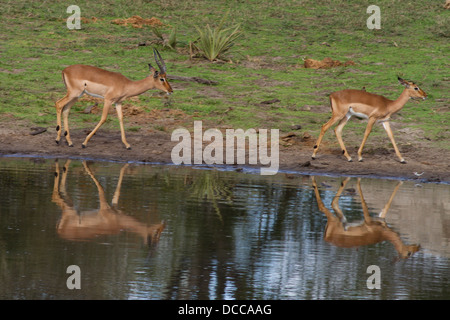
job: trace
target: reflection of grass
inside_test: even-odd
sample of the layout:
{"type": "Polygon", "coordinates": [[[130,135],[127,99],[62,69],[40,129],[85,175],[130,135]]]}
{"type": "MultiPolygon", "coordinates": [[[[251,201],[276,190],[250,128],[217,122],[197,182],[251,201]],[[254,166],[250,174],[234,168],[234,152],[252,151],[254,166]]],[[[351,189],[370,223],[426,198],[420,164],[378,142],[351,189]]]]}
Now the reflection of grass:
{"type": "Polygon", "coordinates": [[[219,176],[219,172],[215,170],[211,171],[205,171],[195,175],[193,178],[192,184],[189,190],[190,192],[190,197],[195,199],[197,202],[206,201],[210,202],[213,206],[217,214],[222,222],[222,218],[218,204],[218,200],[219,201],[231,202],[232,198],[232,194],[230,186],[219,176]]]}
{"type": "MultiPolygon", "coordinates": [[[[422,129],[433,144],[448,148],[449,133],[446,129],[450,120],[448,93],[448,43],[450,10],[444,10],[440,1],[395,1],[381,0],[376,3],[381,9],[381,30],[367,30],[366,25],[368,0],[358,1],[329,0],[319,1],[230,1],[189,0],[183,1],[168,0],[161,2],[134,1],[132,6],[126,1],[88,3],[83,0],[77,1],[82,17],[100,19],[95,22],[82,23],[82,30],[67,30],[65,23],[67,3],[61,2],[45,3],[20,0],[1,4],[0,25],[2,31],[2,57],[0,61],[0,121],[11,121],[4,113],[39,125],[55,126],[54,102],[65,94],[60,71],[66,66],[77,63],[89,64],[120,72],[132,79],[141,79],[148,75],[147,62],[153,63],[151,47],[137,45],[157,39],[148,26],[140,29],[112,24],[112,19],[127,18],[137,14],[145,18],[156,17],[176,31],[176,50],[166,50],[158,46],[167,64],[169,74],[200,77],[220,81],[214,88],[214,97],[204,90],[206,86],[192,83],[172,95],[170,106],[213,123],[220,120],[225,125],[238,128],[279,128],[287,132],[292,124],[301,124],[303,129],[317,136],[321,126],[331,115],[300,110],[305,105],[328,105],[328,93],[341,89],[366,87],[368,91],[396,98],[403,89],[397,85],[396,75],[401,74],[407,79],[415,80],[431,97],[419,104],[409,102],[401,112],[401,122],[422,129]],[[190,60],[188,44],[199,36],[195,26],[204,26],[213,21],[219,21],[228,9],[227,26],[240,25],[241,38],[227,55],[234,63],[211,63],[198,59],[190,60]],[[302,69],[302,58],[322,59],[328,57],[342,61],[352,60],[356,62],[355,66],[323,70],[302,69]],[[277,97],[281,102],[268,108],[262,108],[259,102],[277,97]],[[231,105],[233,110],[225,113],[231,105]]],[[[90,102],[79,102],[72,108],[71,121],[74,127],[91,127],[98,122],[98,116],[80,113],[90,102]]],[[[146,109],[165,108],[160,99],[152,98],[149,92],[133,103],[146,109]]],[[[117,128],[116,115],[110,123],[105,124],[105,128],[117,128]]],[[[353,122],[360,132],[366,126],[366,122],[353,122]]],[[[345,135],[354,135],[360,141],[360,135],[346,130],[345,135]]],[[[331,133],[324,137],[330,141],[336,140],[331,133]]]]}
{"type": "Polygon", "coordinates": [[[158,178],[164,180],[165,187],[169,190],[182,194],[179,199],[184,199],[189,198],[198,205],[211,205],[221,221],[222,221],[222,217],[219,206],[220,203],[232,204],[233,196],[233,190],[236,172],[219,171],[214,169],[210,170],[193,170],[190,168],[177,167],[176,170],[177,174],[183,177],[182,179],[171,179],[172,171],[163,171],[158,178]]]}

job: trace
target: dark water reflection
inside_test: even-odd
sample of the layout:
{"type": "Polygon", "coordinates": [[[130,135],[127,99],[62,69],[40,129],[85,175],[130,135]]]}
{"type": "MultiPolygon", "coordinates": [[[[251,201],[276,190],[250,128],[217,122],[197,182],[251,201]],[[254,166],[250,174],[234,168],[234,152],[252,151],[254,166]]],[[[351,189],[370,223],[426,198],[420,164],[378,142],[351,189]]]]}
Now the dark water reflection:
{"type": "Polygon", "coordinates": [[[450,299],[450,186],[371,179],[356,179],[278,174],[274,176],[262,176],[231,171],[205,170],[170,166],[128,165],[101,162],[91,163],[61,160],[0,159],[0,299],[450,299]],[[81,271],[81,289],[68,290],[66,283],[69,275],[66,271],[69,265],[78,265],[81,271]],[[381,273],[381,289],[368,289],[369,265],[379,266],[381,273]],[[366,225],[355,223],[365,218],[366,225]],[[349,232],[356,232],[355,237],[348,237],[349,232]],[[380,212],[384,220],[376,219],[380,212]],[[342,225],[342,214],[346,220],[342,225]]]}

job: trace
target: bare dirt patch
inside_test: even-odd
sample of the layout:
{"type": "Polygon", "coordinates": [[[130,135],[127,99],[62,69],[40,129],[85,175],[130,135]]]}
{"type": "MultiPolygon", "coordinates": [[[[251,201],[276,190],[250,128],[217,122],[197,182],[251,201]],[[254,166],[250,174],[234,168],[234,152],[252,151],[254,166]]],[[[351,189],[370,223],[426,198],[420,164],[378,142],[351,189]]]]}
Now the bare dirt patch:
{"type": "Polygon", "coordinates": [[[136,15],[126,19],[116,19],[111,22],[114,24],[121,25],[125,26],[130,25],[135,28],[143,28],[143,26],[160,27],[165,25],[158,19],[154,17],[147,19],[141,17],[137,15],[136,15]]]}
{"type": "MultiPolygon", "coordinates": [[[[172,164],[171,151],[178,142],[171,142],[171,131],[178,127],[185,127],[192,132],[194,120],[178,110],[165,109],[148,112],[130,109],[127,122],[127,128],[136,123],[142,126],[138,131],[127,131],[127,140],[132,145],[132,150],[126,150],[121,141],[119,130],[101,128],[91,140],[86,148],[81,148],[81,143],[87,134],[87,130],[72,128],[71,134],[75,147],[68,147],[63,140],[59,146],[55,142],[56,133],[52,127],[40,134],[32,135],[34,125],[27,126],[23,123],[0,119],[0,155],[29,156],[59,158],[91,159],[117,161],[172,164]],[[159,124],[161,130],[154,130],[155,123],[159,124]]],[[[404,137],[407,133],[397,133],[400,150],[408,164],[402,164],[397,160],[393,149],[375,139],[366,144],[363,162],[347,162],[336,143],[323,142],[315,161],[310,158],[316,138],[300,129],[289,133],[280,134],[280,169],[305,174],[318,174],[366,176],[411,179],[419,181],[450,183],[450,152],[429,147],[426,142],[414,141],[421,132],[415,132],[411,137],[404,137]],[[409,143],[407,139],[413,139],[409,143]]],[[[345,140],[349,152],[355,157],[360,141],[345,140]]],[[[203,122],[203,130],[221,127],[203,122]]],[[[238,165],[230,165],[238,169],[238,165]]]]}
{"type": "Polygon", "coordinates": [[[330,59],[332,58],[327,57],[322,60],[306,59],[304,61],[304,68],[319,69],[326,69],[338,67],[342,66],[346,66],[355,65],[354,61],[348,60],[350,61],[343,62],[336,60],[330,59]]]}

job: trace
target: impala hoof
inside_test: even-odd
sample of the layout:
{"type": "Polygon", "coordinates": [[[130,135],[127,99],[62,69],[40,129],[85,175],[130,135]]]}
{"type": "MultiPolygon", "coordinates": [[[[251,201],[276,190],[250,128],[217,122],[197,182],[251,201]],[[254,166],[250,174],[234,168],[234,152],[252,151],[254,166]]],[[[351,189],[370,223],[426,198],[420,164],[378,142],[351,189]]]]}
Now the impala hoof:
{"type": "Polygon", "coordinates": [[[86,146],[85,144],[82,144],[82,147],[83,149],[87,147],[86,146]]]}
{"type": "Polygon", "coordinates": [[[403,158],[400,162],[403,164],[406,164],[407,163],[403,158]]]}
{"type": "Polygon", "coordinates": [[[59,140],[55,140],[55,141],[58,146],[60,141],[59,140]]]}
{"type": "Polygon", "coordinates": [[[126,147],[127,150],[131,150],[131,146],[127,146],[129,147],[126,147]]]}

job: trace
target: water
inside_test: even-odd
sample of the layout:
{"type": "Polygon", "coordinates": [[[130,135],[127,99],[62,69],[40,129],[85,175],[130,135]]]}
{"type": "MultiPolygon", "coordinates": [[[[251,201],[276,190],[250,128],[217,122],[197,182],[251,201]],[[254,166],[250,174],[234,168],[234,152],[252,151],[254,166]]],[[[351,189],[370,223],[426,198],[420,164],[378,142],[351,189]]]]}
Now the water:
{"type": "Polygon", "coordinates": [[[0,299],[450,299],[450,185],[436,184],[419,184],[386,180],[320,176],[316,177],[279,173],[275,176],[262,176],[242,172],[170,166],[146,165],[40,159],[2,158],[0,165],[0,299]],[[71,264],[79,267],[81,289],[68,289],[67,283],[72,274],[66,270],[71,264]],[[372,265],[379,266],[379,277],[369,283],[380,281],[380,289],[369,289],[367,281],[373,275],[366,270],[372,265]],[[336,217],[341,209],[348,223],[344,232],[336,217]],[[364,211],[370,214],[366,226],[355,226],[356,222],[364,218],[364,211]],[[375,218],[388,203],[384,223],[375,218]],[[401,259],[398,252],[413,253],[409,258],[401,259]],[[351,238],[345,236],[349,232],[360,232],[351,238]],[[324,206],[319,208],[318,197],[324,206]]]}

